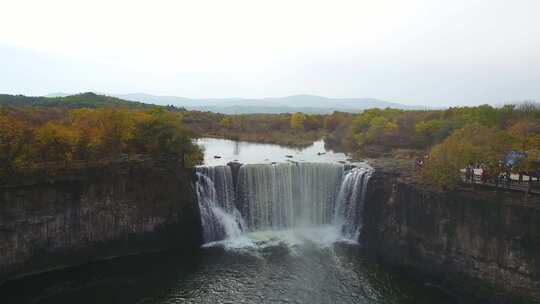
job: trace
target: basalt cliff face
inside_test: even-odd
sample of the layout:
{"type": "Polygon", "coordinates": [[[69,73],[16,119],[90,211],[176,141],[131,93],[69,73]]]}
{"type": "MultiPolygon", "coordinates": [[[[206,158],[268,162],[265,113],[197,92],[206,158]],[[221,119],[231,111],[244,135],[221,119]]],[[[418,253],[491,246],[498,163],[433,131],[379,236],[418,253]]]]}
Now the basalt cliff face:
{"type": "Polygon", "coordinates": [[[192,250],[199,247],[202,240],[199,213],[193,189],[193,171],[179,168],[176,164],[151,162],[137,163],[126,162],[101,167],[69,170],[52,176],[44,172],[10,178],[0,183],[0,281],[14,276],[111,257],[164,249],[192,250]]]}
{"type": "MultiPolygon", "coordinates": [[[[196,175],[193,170],[182,169],[171,163],[148,162],[138,163],[123,162],[103,167],[70,170],[52,175],[46,172],[0,179],[0,281],[19,275],[111,257],[164,249],[196,250],[203,242],[201,218],[193,187],[196,175]]],[[[496,192],[489,189],[462,189],[454,192],[440,193],[416,184],[397,173],[383,168],[378,168],[367,183],[363,209],[361,238],[365,251],[384,264],[398,268],[421,279],[434,283],[455,294],[457,298],[477,298],[479,303],[518,303],[522,300],[540,304],[540,198],[517,193],[496,192]]],[[[231,184],[238,184],[239,166],[231,166],[231,184]]]]}
{"type": "Polygon", "coordinates": [[[537,197],[525,198],[523,194],[496,192],[490,189],[474,190],[464,189],[447,193],[440,193],[402,179],[398,174],[379,169],[369,182],[365,208],[363,213],[364,221],[362,240],[369,252],[384,264],[396,267],[421,278],[425,278],[458,295],[464,293],[482,302],[499,303],[540,302],[540,203],[537,197]]]}

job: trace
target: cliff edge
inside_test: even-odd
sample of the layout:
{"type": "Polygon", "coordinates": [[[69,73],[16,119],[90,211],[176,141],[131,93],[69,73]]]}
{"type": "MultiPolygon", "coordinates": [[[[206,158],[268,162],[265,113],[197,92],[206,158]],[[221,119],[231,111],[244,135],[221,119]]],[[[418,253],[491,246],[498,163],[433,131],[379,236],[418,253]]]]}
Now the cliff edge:
{"type": "Polygon", "coordinates": [[[166,249],[193,250],[201,244],[201,233],[199,213],[192,184],[193,172],[189,169],[183,169],[174,163],[146,161],[137,163],[125,162],[99,167],[73,169],[52,175],[44,171],[25,176],[14,176],[0,184],[0,281],[22,275],[112,257],[166,249]]]}
{"type": "Polygon", "coordinates": [[[540,198],[536,196],[526,196],[522,193],[499,192],[487,189],[461,189],[451,192],[438,192],[415,183],[408,177],[402,178],[397,170],[379,168],[369,182],[365,208],[363,212],[363,225],[362,241],[370,253],[384,264],[399,268],[417,276],[422,276],[448,290],[466,294],[483,302],[497,303],[540,302],[540,198]]]}

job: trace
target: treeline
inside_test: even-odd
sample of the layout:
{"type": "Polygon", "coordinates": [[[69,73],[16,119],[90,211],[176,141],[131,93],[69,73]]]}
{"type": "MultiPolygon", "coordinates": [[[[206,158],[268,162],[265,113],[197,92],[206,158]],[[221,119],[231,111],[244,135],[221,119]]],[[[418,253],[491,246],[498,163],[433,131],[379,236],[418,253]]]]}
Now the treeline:
{"type": "Polygon", "coordinates": [[[407,111],[392,109],[372,109],[356,115],[345,115],[339,112],[326,117],[325,121],[334,121],[333,127],[327,129],[329,139],[349,151],[353,152],[359,157],[394,156],[398,151],[409,150],[418,155],[429,154],[419,175],[424,182],[435,185],[441,189],[455,187],[460,181],[460,170],[469,164],[480,164],[495,179],[503,171],[535,171],[540,169],[540,104],[527,102],[518,105],[508,105],[498,108],[485,105],[474,107],[457,107],[444,110],[418,111],[407,111]],[[518,164],[510,168],[504,165],[503,161],[511,150],[516,150],[527,154],[526,158],[519,160],[518,164]]]}
{"type": "Polygon", "coordinates": [[[51,163],[55,166],[65,166],[75,161],[93,161],[114,160],[128,155],[139,154],[179,161],[188,166],[201,161],[202,153],[192,140],[192,133],[182,122],[182,113],[167,111],[161,108],[151,108],[147,110],[135,110],[123,108],[111,107],[93,109],[87,108],[66,110],[56,108],[52,109],[39,107],[0,107],[0,168],[9,172],[25,168],[31,168],[39,164],[51,163]]]}
{"type": "Polygon", "coordinates": [[[460,182],[460,169],[469,164],[480,164],[495,178],[504,170],[534,171],[540,169],[540,105],[530,102],[500,107],[485,105],[474,107],[456,107],[443,110],[414,111],[391,109],[370,109],[358,114],[335,112],[331,115],[283,114],[259,114],[227,115],[209,112],[187,111],[181,108],[148,105],[90,93],[86,93],[67,97],[53,98],[0,95],[0,168],[16,169],[46,162],[65,164],[75,161],[95,161],[115,159],[125,154],[142,154],[156,157],[185,160],[189,166],[201,159],[202,152],[191,140],[198,135],[295,146],[306,146],[323,137],[331,148],[354,154],[357,158],[405,156],[411,158],[428,155],[419,174],[421,180],[441,188],[452,188],[460,182]],[[526,158],[510,169],[500,163],[512,149],[526,154],[526,158]]]}
{"type": "Polygon", "coordinates": [[[118,98],[96,94],[91,92],[90,92],[61,97],[48,97],[36,96],[36,97],[20,95],[16,95],[0,94],[0,107],[31,107],[54,108],[64,108],[68,109],[85,108],[119,107],[134,109],[139,109],[162,108],[171,111],[185,111],[185,109],[172,106],[160,106],[138,102],[129,101],[118,98]]]}
{"type": "Polygon", "coordinates": [[[323,129],[324,115],[308,115],[300,113],[292,114],[257,114],[227,115],[209,112],[189,111],[185,113],[184,121],[193,131],[202,136],[219,137],[248,141],[270,143],[292,146],[309,146],[316,140],[322,138],[324,134],[323,129]]]}

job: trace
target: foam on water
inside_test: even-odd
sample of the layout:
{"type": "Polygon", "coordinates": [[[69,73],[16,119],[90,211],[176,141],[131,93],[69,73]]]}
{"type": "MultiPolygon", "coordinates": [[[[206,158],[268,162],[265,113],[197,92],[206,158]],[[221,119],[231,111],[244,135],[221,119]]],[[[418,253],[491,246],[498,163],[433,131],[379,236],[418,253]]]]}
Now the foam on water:
{"type": "Polygon", "coordinates": [[[238,250],[257,251],[266,248],[281,246],[285,246],[294,252],[295,247],[308,244],[322,248],[329,248],[337,242],[356,244],[356,241],[346,237],[342,234],[338,227],[334,225],[322,225],[322,226],[281,230],[271,230],[251,232],[246,233],[234,238],[228,238],[220,241],[216,241],[205,244],[204,247],[222,247],[231,250],[238,250]]]}
{"type": "Polygon", "coordinates": [[[222,246],[228,248],[258,248],[280,244],[285,244],[289,247],[308,243],[320,246],[327,246],[339,241],[356,242],[361,224],[361,211],[368,181],[372,171],[369,167],[356,168],[347,171],[344,165],[332,163],[278,163],[280,164],[244,165],[240,167],[235,182],[230,166],[201,167],[197,169],[198,178],[197,190],[206,246],[222,246]]]}

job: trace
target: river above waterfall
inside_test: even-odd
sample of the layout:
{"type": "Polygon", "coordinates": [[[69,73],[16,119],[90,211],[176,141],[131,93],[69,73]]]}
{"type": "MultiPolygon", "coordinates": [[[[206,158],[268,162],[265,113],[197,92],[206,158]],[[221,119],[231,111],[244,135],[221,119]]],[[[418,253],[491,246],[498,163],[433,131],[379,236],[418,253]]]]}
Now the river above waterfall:
{"type": "Polygon", "coordinates": [[[250,164],[260,164],[276,162],[298,161],[315,162],[347,162],[348,157],[343,153],[334,152],[326,148],[323,140],[315,141],[312,145],[305,148],[294,148],[271,144],[266,144],[211,138],[201,138],[196,142],[204,148],[204,165],[212,166],[219,165],[223,165],[233,161],[250,164]]]}

